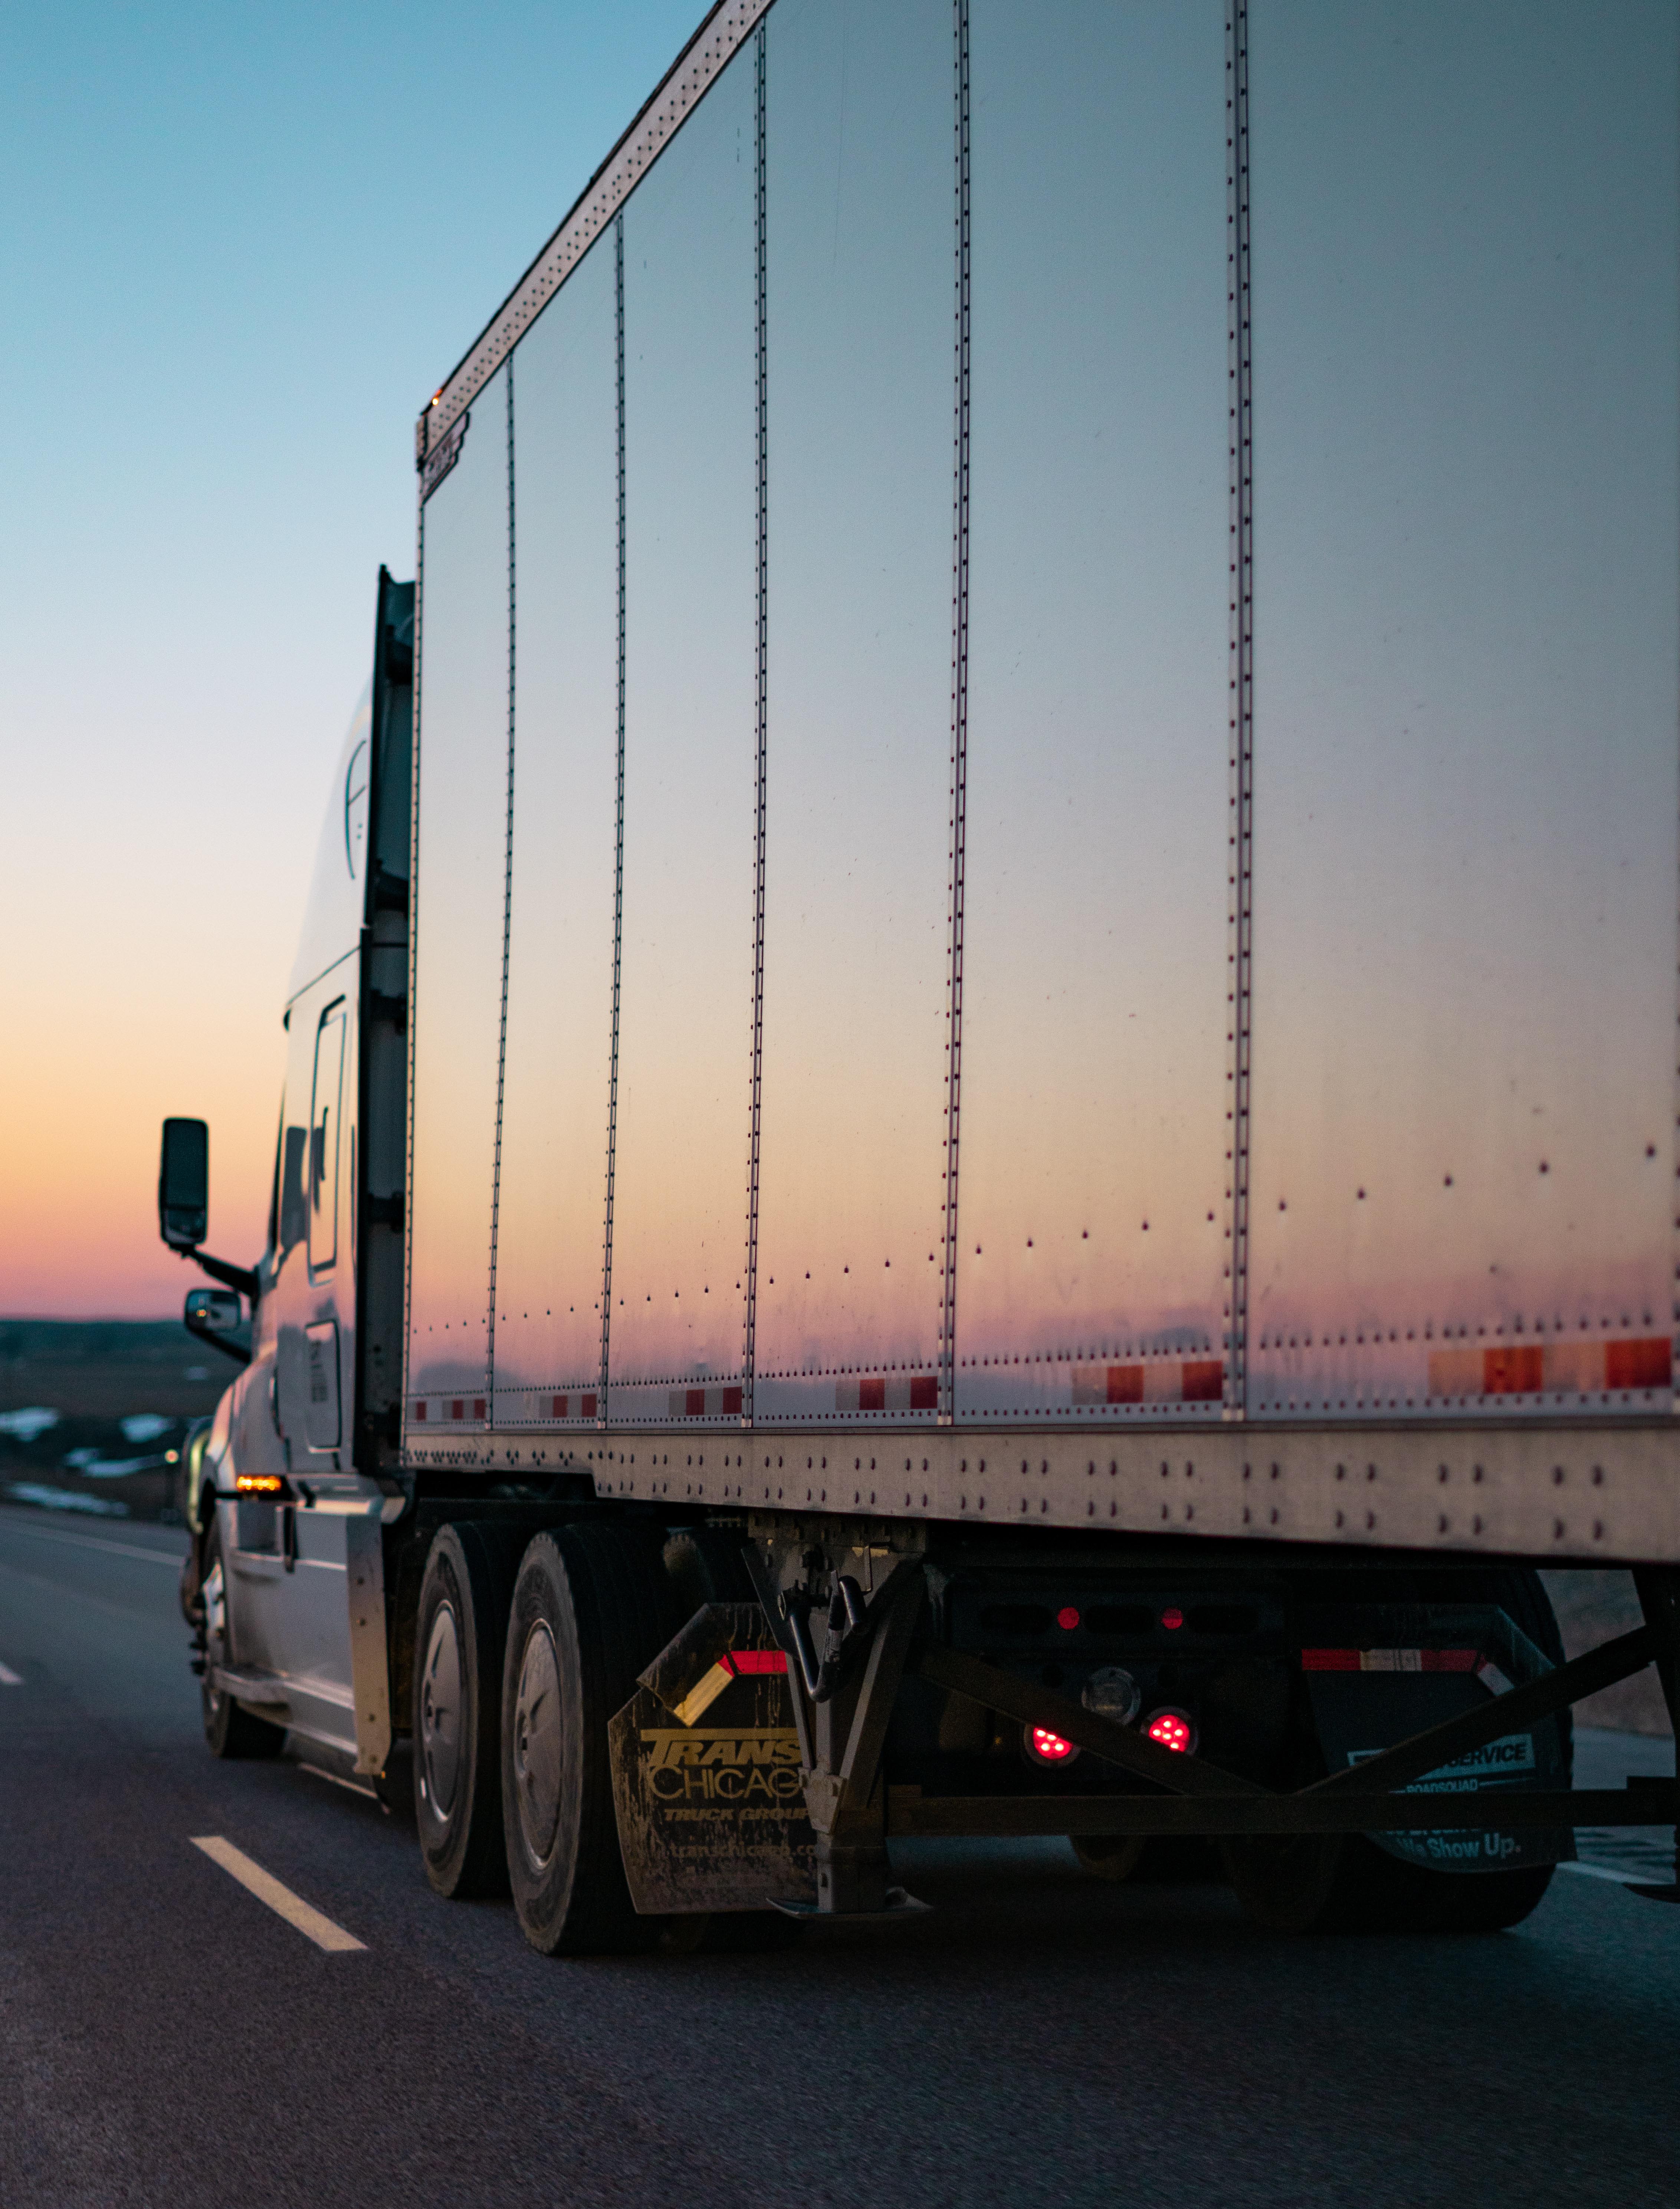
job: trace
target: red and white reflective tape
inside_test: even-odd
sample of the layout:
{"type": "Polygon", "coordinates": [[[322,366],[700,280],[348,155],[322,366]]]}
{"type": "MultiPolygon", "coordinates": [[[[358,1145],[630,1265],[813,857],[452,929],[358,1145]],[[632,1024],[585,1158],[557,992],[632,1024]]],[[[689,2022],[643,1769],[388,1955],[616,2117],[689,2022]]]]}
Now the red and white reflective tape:
{"type": "Polygon", "coordinates": [[[1220,1402],[1224,1393],[1224,1367],[1218,1357],[1175,1361],[1154,1361],[1073,1368],[1072,1401],[1075,1406],[1168,1402],[1220,1402]]]}
{"type": "Polygon", "coordinates": [[[675,1706],[675,1714],[683,1724],[692,1726],[729,1684],[737,1676],[786,1676],[787,1658],[780,1650],[744,1650],[726,1652],[708,1670],[683,1700],[675,1706]]]}
{"type": "Polygon", "coordinates": [[[596,1392],[585,1392],[579,1393],[556,1393],[550,1398],[550,1416],[556,1419],[576,1418],[593,1421],[596,1418],[598,1399],[596,1392]]]}
{"type": "Polygon", "coordinates": [[[1304,1672],[1350,1672],[1474,1674],[1493,1694],[1506,1693],[1512,1683],[1498,1665],[1476,1648],[1303,1648],[1300,1657],[1304,1672]]]}
{"type": "Polygon", "coordinates": [[[1591,1394],[1667,1389],[1671,1386],[1672,1357],[1668,1337],[1456,1347],[1430,1352],[1428,1362],[1429,1395],[1448,1398],[1557,1393],[1591,1394]]]}
{"type": "Polygon", "coordinates": [[[485,1423],[487,1417],[487,1399],[482,1397],[467,1398],[413,1399],[413,1418],[416,1423],[448,1424],[485,1423]]]}
{"type": "Polygon", "coordinates": [[[669,1416],[672,1418],[739,1417],[743,1411],[743,1387],[739,1385],[716,1387],[695,1387],[671,1389],[669,1395],[669,1416]]]}
{"type": "Polygon", "coordinates": [[[938,1401],[937,1375],[930,1374],[900,1376],[879,1376],[837,1381],[835,1387],[835,1409],[837,1412],[903,1411],[937,1411],[938,1401]]]}

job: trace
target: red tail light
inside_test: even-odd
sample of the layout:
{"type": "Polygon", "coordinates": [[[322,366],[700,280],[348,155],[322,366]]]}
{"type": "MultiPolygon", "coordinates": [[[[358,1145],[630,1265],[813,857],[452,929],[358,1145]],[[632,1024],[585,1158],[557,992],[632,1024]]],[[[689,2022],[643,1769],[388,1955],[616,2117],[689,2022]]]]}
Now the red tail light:
{"type": "Polygon", "coordinates": [[[1194,1754],[1197,1739],[1195,1726],[1188,1713],[1174,1707],[1163,1707],[1151,1715],[1144,1729],[1147,1737],[1159,1745],[1177,1753],[1194,1754]]]}
{"type": "Polygon", "coordinates": [[[1077,1747],[1043,1726],[1031,1725],[1023,1728],[1023,1742],[1029,1756],[1039,1764],[1052,1767],[1068,1765],[1079,1756],[1080,1752],[1077,1747]]]}

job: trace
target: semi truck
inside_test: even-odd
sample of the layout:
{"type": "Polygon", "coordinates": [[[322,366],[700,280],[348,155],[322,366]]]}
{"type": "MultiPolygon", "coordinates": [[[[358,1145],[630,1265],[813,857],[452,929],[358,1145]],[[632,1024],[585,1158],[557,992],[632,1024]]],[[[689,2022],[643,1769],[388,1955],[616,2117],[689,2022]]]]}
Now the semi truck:
{"type": "Polygon", "coordinates": [[[388,1792],[410,1785],[425,1873],[442,1895],[506,1893],[539,1950],[581,1953],[739,1941],[815,1918],[913,1914],[891,1851],[910,1836],[1067,1836],[1093,1877],[1199,1861],[1269,1928],[1492,1930],[1532,1911],[1581,1827],[1672,1823],[1675,1788],[1572,1789],[1572,1705],[1653,1662],[1674,1712],[1680,1567],[1677,1020],[1680,924],[1680,18],[1654,0],[1593,10],[1287,0],[720,0],[418,422],[415,581],[379,574],[370,676],[334,773],[286,1007],[284,1095],[265,1249],[248,1267],[209,1255],[208,1129],[167,1122],[159,1192],[163,1237],[208,1274],[186,1321],[244,1362],[193,1454],[185,1601],[212,1750],[271,1755],[290,1737],[388,1792]],[[1567,1662],[1539,1568],[1632,1568],[1644,1623],[1567,1662]]]}

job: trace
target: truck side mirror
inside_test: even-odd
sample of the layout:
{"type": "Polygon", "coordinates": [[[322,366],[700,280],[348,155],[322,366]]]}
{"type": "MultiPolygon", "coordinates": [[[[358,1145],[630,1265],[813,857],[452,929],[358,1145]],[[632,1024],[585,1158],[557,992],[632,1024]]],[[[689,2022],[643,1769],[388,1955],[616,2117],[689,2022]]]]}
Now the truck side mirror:
{"type": "Polygon", "coordinates": [[[196,1289],[187,1293],[183,1318],[188,1332],[243,1363],[250,1363],[250,1351],[240,1343],[232,1339],[242,1323],[241,1297],[238,1292],[228,1289],[196,1289]]]}
{"type": "Polygon", "coordinates": [[[238,1329],[242,1321],[242,1308],[240,1297],[232,1291],[215,1289],[190,1291],[185,1300],[184,1320],[196,1332],[231,1333],[238,1329]]]}
{"type": "Polygon", "coordinates": [[[160,1236],[167,1245],[178,1251],[195,1250],[203,1241],[208,1231],[208,1135],[207,1123],[198,1119],[169,1118],[163,1123],[158,1199],[160,1236]]]}

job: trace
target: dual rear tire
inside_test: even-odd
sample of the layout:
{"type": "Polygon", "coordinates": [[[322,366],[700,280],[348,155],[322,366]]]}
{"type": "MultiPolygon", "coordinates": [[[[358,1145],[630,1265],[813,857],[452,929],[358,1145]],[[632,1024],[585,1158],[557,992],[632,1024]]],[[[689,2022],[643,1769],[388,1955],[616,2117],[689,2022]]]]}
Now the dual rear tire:
{"type": "MultiPolygon", "coordinates": [[[[1247,1917],[1267,1930],[1286,1933],[1440,1935],[1490,1933],[1508,1929],[1528,1917],[1542,1900],[1554,1875],[1551,1864],[1463,1873],[1436,1871],[1393,1856],[1364,1835],[1310,1835],[1228,1839],[1221,1845],[1227,1876],[1247,1917]]],[[[1554,1666],[1564,1661],[1562,1639],[1551,1606],[1537,1572],[1514,1568],[1472,1578],[1464,1576],[1420,1590],[1421,1599],[1445,1604],[1472,1602],[1499,1605],[1554,1666]]],[[[1563,1730],[1566,1785],[1574,1759],[1570,1714],[1566,1709],[1557,1720],[1563,1730]]],[[[1322,1758],[1304,1779],[1323,1771],[1322,1758]]]]}
{"type": "Polygon", "coordinates": [[[1364,1835],[1317,1835],[1226,1842],[1225,1854],[1228,1877],[1247,1916],[1267,1930],[1286,1933],[1434,1935],[1489,1933],[1505,1929],[1530,1916],[1547,1892],[1554,1871],[1551,1864],[1461,1874],[1436,1871],[1394,1857],[1364,1835]]]}
{"type": "Polygon", "coordinates": [[[416,1819],[427,1878],[442,1894],[461,1897],[512,1894],[521,1927],[533,1946],[545,1953],[622,1953],[670,1943],[665,1920],[637,1916],[631,1901],[619,1850],[608,1753],[608,1722],[635,1691],[637,1676],[683,1622],[655,1531],[606,1523],[572,1525],[532,1537],[471,1520],[441,1528],[429,1556],[418,1608],[412,1719],[416,1819]]]}
{"type": "Polygon", "coordinates": [[[508,1883],[497,1751],[500,1729],[502,1663],[517,1554],[513,1538],[492,1526],[469,1521],[442,1527],[432,1544],[421,1589],[416,1628],[412,1721],[414,1809],[422,1857],[430,1882],[441,1894],[463,1898],[507,1894],[508,1883]]]}
{"type": "Polygon", "coordinates": [[[655,1543],[621,1526],[582,1524],[536,1535],[525,1552],[513,1593],[502,1682],[503,1712],[500,1789],[506,1825],[506,1861],[520,1923],[531,1945],[545,1953],[619,1953],[658,1945],[665,1921],[637,1916],[631,1901],[619,1847],[608,1751],[608,1724],[635,1689],[637,1675],[669,1640],[680,1625],[655,1543]]]}

